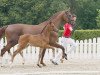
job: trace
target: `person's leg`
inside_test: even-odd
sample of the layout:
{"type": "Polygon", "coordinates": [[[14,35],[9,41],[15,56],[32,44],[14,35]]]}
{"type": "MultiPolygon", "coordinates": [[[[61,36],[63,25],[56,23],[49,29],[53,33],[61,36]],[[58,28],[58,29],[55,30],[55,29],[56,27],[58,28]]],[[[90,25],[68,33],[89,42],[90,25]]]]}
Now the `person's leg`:
{"type": "Polygon", "coordinates": [[[76,46],[77,46],[74,40],[75,39],[68,38],[68,44],[72,45],[71,46],[70,50],[66,53],[68,54],[71,53],[71,52],[76,50],[76,46]]]}

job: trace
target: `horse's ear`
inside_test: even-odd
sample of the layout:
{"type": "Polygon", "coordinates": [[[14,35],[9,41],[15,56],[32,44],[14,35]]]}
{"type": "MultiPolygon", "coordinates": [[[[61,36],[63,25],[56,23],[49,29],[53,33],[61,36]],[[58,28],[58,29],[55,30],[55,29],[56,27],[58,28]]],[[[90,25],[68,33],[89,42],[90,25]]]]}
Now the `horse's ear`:
{"type": "Polygon", "coordinates": [[[68,11],[70,11],[71,10],[69,6],[68,11]]]}
{"type": "Polygon", "coordinates": [[[68,10],[64,12],[67,14],[70,12],[68,10]]]}
{"type": "Polygon", "coordinates": [[[64,12],[67,14],[70,12],[70,7],[64,12]]]}
{"type": "Polygon", "coordinates": [[[67,11],[65,12],[68,12],[73,13],[71,8],[69,7],[67,11]]]}

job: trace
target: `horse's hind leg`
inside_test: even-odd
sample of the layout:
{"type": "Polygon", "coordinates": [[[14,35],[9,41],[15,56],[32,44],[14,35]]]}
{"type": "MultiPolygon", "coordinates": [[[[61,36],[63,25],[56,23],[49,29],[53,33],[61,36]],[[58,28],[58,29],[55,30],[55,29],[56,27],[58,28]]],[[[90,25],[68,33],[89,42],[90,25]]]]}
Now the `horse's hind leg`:
{"type": "Polygon", "coordinates": [[[10,48],[16,45],[16,42],[9,41],[5,47],[1,50],[1,63],[3,67],[3,62],[2,61],[3,59],[2,58],[6,51],[8,51],[9,54],[10,52],[10,48]]]}

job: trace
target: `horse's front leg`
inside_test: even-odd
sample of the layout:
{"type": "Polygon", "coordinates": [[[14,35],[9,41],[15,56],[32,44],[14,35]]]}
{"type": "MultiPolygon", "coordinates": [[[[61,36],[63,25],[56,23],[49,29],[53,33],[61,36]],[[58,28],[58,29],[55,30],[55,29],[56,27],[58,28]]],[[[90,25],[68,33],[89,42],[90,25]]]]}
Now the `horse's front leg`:
{"type": "Polygon", "coordinates": [[[62,49],[62,55],[61,62],[63,62],[64,57],[67,61],[67,53],[66,55],[65,50],[63,46],[57,43],[53,43],[49,45],[56,47],[57,48],[58,48],[62,49]]]}
{"type": "Polygon", "coordinates": [[[41,69],[40,61],[42,54],[43,49],[41,48],[40,48],[38,60],[37,67],[38,65],[41,69]]]}
{"type": "Polygon", "coordinates": [[[40,48],[43,49],[41,57],[40,64],[42,64],[43,66],[47,66],[46,65],[43,61],[43,60],[45,53],[46,49],[40,48]]]}
{"type": "MultiPolygon", "coordinates": [[[[41,57],[42,55],[40,63],[44,66],[45,66],[47,65],[43,63],[43,60],[46,49],[43,49],[42,53],[41,57]]],[[[52,47],[54,46],[46,45],[46,48],[49,48],[53,50],[53,51],[56,50],[52,47]]]]}

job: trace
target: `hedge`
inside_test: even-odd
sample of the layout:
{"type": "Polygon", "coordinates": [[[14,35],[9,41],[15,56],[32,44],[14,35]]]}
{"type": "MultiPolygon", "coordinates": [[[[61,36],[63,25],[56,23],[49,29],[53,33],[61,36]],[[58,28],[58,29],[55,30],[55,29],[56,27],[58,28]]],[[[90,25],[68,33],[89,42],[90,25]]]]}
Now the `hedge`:
{"type": "MultiPolygon", "coordinates": [[[[76,40],[79,40],[90,39],[98,37],[100,37],[100,30],[75,30],[72,35],[72,38],[76,40]]],[[[60,30],[59,33],[59,37],[62,35],[63,31],[64,30],[60,30]]]]}

